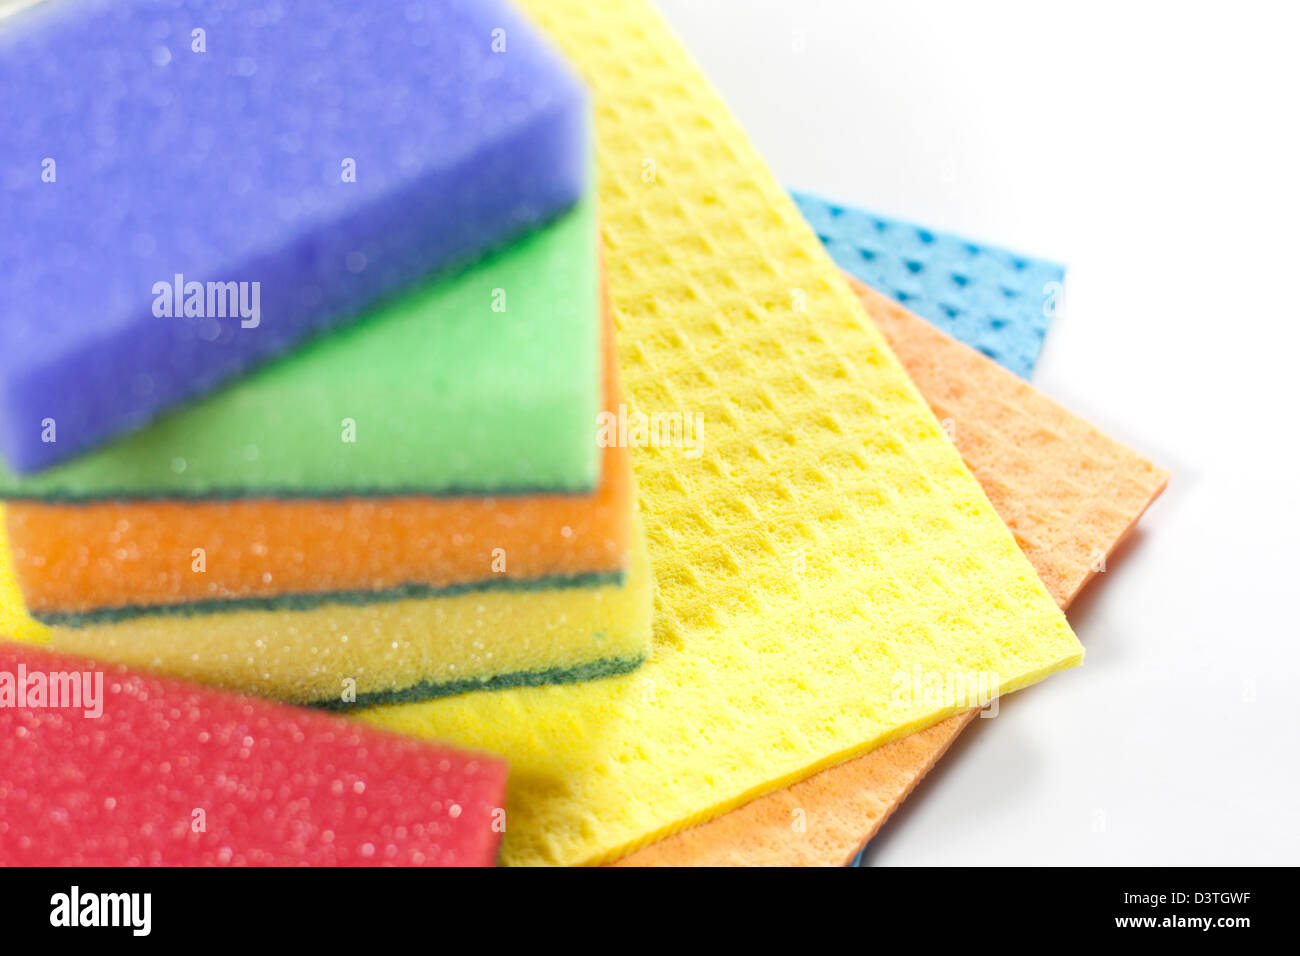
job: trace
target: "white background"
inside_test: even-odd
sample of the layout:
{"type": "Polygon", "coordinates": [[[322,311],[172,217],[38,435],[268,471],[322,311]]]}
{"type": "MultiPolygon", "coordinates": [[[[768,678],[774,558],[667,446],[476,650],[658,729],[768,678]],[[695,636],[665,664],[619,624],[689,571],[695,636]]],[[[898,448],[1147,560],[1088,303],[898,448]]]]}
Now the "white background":
{"type": "Polygon", "coordinates": [[[1038,387],[1173,472],[1173,481],[1130,542],[1068,612],[1088,655],[1084,666],[1003,700],[1000,717],[976,722],[870,845],[870,864],[1171,864],[1300,863],[1300,694],[1300,632],[1294,612],[1300,531],[1297,506],[1300,252],[1300,21],[1280,7],[1244,4],[926,2],[869,0],[660,0],[660,5],[785,185],[1068,263],[1066,308],[1051,329],[1034,381],[1038,387]]]}

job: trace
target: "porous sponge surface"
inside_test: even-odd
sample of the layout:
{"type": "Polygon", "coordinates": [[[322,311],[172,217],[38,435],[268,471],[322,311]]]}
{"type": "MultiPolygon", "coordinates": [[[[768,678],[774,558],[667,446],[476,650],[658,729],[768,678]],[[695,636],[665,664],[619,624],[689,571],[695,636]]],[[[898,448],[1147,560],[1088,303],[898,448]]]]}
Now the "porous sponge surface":
{"type": "Polygon", "coordinates": [[[238,610],[201,614],[159,613],[116,622],[52,628],[49,635],[55,649],[159,671],[223,687],[294,702],[335,706],[417,700],[478,690],[585,680],[631,671],[646,659],[651,639],[652,586],[642,533],[636,532],[626,573],[613,582],[574,580],[522,582],[521,587],[374,602],[332,602],[299,610],[238,610]]]}
{"type": "Polygon", "coordinates": [[[795,202],[837,264],[846,271],[1024,378],[1029,378],[1038,358],[1065,273],[1064,266],[911,223],[795,192],[795,202]]]}
{"type": "Polygon", "coordinates": [[[0,714],[0,863],[23,866],[228,865],[494,865],[508,768],[499,759],[382,733],[339,718],[213,690],[0,641],[0,673],[15,681],[24,673],[30,694],[35,674],[48,686],[51,674],[73,676],[84,689],[86,672],[100,713],[89,717],[85,707],[4,706],[0,714]],[[93,692],[98,672],[102,696],[93,692]]]}
{"type": "Polygon", "coordinates": [[[639,448],[633,456],[658,588],[653,658],[636,673],[600,683],[515,690],[376,709],[364,715],[383,727],[475,745],[506,755],[514,771],[503,860],[514,864],[599,863],[966,708],[892,694],[899,671],[994,673],[1004,693],[1081,661],[1082,651],[1061,615],[897,362],[794,207],[657,14],[646,3],[531,0],[525,3],[596,90],[602,219],[625,385],[638,410],[704,414],[703,455],[691,460],[673,447],[639,448]]]}
{"type": "MultiPolygon", "coordinates": [[[[230,610],[236,602],[301,607],[304,596],[403,591],[409,594],[586,576],[617,578],[626,570],[633,510],[630,456],[626,444],[605,447],[601,483],[595,494],[313,500],[260,499],[220,502],[112,502],[74,504],[12,503],[8,510],[11,553],[28,609],[46,620],[69,623],[89,615],[106,620],[138,615],[154,607],[188,603],[191,609],[230,610]]],[[[616,414],[622,400],[611,326],[604,338],[606,408],[616,414]]]]}
{"type": "Polygon", "coordinates": [[[4,507],[0,504],[0,639],[10,638],[18,641],[40,643],[48,641],[48,627],[30,616],[26,609],[14,570],[11,548],[7,538],[4,507]]]}
{"type": "Polygon", "coordinates": [[[46,5],[8,23],[0,39],[0,112],[7,128],[0,164],[7,220],[24,224],[0,234],[0,298],[7,312],[0,328],[0,453],[24,472],[70,457],[338,323],[442,267],[453,267],[553,217],[577,201],[588,181],[587,97],[565,64],[505,0],[321,0],[308,4],[271,4],[254,0],[81,0],[46,5]],[[213,304],[202,315],[155,312],[156,297],[179,274],[185,282],[258,282],[261,315],[249,318],[213,304]]]}
{"type": "Polygon", "coordinates": [[[432,281],[373,311],[358,323],[324,337],[133,434],[78,459],[23,479],[0,465],[0,497],[64,499],[318,496],[417,493],[589,492],[596,487],[599,465],[593,423],[601,404],[599,269],[595,197],[592,193],[559,220],[461,274],[432,281]]]}
{"type": "MultiPolygon", "coordinates": [[[[1064,609],[1164,487],[1169,474],[1074,415],[977,352],[962,345],[880,293],[850,279],[852,287],[939,418],[948,423],[953,440],[1000,515],[1015,528],[1022,548],[1059,606],[1064,609]]],[[[934,765],[976,713],[972,710],[762,797],[717,818],[654,843],[617,861],[627,866],[843,866],[934,765]]]]}

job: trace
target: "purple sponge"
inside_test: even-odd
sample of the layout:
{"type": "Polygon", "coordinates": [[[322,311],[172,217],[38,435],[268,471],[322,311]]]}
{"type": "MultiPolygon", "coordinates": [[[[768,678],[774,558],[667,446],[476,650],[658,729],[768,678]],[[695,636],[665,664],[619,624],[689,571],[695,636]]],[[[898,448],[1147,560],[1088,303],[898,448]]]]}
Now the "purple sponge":
{"type": "Polygon", "coordinates": [[[587,103],[581,84],[535,29],[502,0],[325,0],[288,4],[263,0],[67,0],[20,15],[0,35],[0,308],[0,451],[15,470],[28,472],[71,457],[356,314],[377,299],[435,271],[467,262],[552,217],[579,199],[591,165],[587,103]]]}

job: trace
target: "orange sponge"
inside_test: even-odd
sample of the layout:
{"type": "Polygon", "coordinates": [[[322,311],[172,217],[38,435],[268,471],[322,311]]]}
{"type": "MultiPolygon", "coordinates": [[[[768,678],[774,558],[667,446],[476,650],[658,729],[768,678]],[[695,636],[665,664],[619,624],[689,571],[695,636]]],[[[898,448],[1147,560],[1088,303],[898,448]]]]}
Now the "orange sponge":
{"type": "MultiPolygon", "coordinates": [[[[926,399],[1057,603],[1065,608],[1167,484],[1169,474],[1086,423],[993,362],[854,279],[848,281],[926,399]]],[[[624,857],[617,865],[846,865],[977,713],[971,710],[810,777],[624,857]]]]}
{"type": "MultiPolygon", "coordinates": [[[[592,495],[541,494],[493,498],[243,499],[224,501],[113,501],[51,504],[13,501],[8,507],[8,527],[16,575],[30,613],[47,621],[119,616],[129,609],[298,595],[420,588],[437,591],[501,578],[523,580],[613,575],[626,570],[630,538],[632,479],[628,448],[611,446],[603,450],[602,483],[592,495]]],[[[620,402],[612,324],[606,315],[605,388],[607,407],[616,411],[620,402]]]]}

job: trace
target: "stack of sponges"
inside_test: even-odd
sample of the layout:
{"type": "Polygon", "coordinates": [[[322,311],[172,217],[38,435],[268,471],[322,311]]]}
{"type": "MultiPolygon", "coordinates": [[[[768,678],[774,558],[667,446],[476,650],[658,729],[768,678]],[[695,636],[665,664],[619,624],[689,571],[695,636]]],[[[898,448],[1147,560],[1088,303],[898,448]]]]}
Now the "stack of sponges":
{"type": "Polygon", "coordinates": [[[0,469],[16,574],[31,613],[51,626],[54,646],[297,702],[342,705],[416,699],[485,688],[597,678],[636,667],[648,653],[651,586],[638,529],[627,447],[598,445],[598,416],[621,405],[601,284],[587,95],[538,32],[503,3],[327,4],[273,16],[252,2],[223,13],[187,0],[160,19],[147,3],[84,5],[15,29],[3,69],[23,142],[65,158],[52,179],[15,188],[36,232],[0,247],[16,263],[0,287],[16,318],[0,330],[0,432],[10,467],[0,469]],[[151,134],[115,117],[113,146],[93,150],[57,122],[91,91],[101,69],[151,134]],[[90,75],[42,74],[50,57],[75,47],[90,75]],[[200,105],[239,100],[230,128],[211,129],[200,105]],[[121,57],[122,37],[137,30],[155,43],[151,56],[121,57]],[[84,273],[76,283],[54,283],[49,249],[84,273]],[[220,42],[202,50],[203,25],[220,23],[220,42]],[[44,79],[57,84],[58,96],[32,92],[44,79]],[[109,183],[127,191],[105,206],[109,183]],[[161,157],[172,137],[186,148],[161,157]]]}

